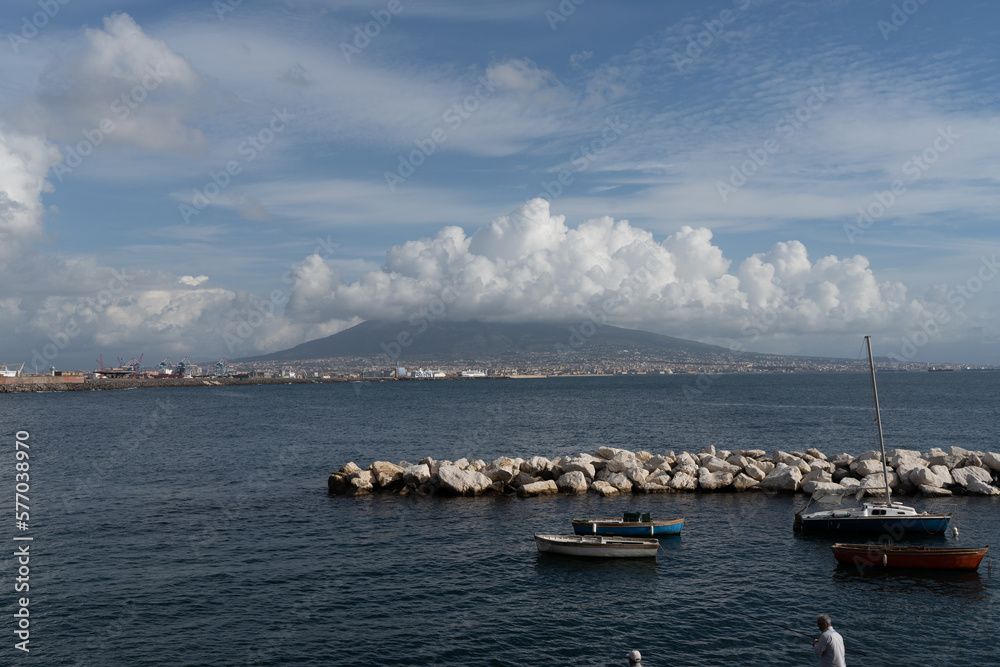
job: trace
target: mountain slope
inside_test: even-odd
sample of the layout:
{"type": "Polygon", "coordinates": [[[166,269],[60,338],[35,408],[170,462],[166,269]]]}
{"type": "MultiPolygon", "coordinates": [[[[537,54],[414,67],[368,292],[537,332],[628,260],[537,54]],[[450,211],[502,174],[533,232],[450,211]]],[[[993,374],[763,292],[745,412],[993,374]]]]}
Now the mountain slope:
{"type": "Polygon", "coordinates": [[[725,348],[657,334],[605,325],[573,324],[456,322],[437,322],[425,327],[425,320],[417,328],[405,322],[367,321],[349,329],[327,337],[307,342],[286,350],[239,360],[246,362],[271,361],[290,361],[339,357],[355,357],[376,359],[382,362],[415,359],[466,359],[497,360],[522,355],[561,357],[573,351],[585,352],[593,356],[613,355],[628,351],[639,353],[654,353],[686,360],[728,359],[758,356],[750,354],[734,354],[725,348]]]}

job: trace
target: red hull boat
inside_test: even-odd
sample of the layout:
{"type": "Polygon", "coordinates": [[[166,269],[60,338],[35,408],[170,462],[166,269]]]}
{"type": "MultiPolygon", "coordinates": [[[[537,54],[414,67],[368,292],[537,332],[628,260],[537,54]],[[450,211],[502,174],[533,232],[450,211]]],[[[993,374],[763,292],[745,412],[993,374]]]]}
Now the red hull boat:
{"type": "Polygon", "coordinates": [[[868,544],[858,544],[836,543],[831,547],[838,563],[871,567],[947,570],[976,570],[990,547],[970,548],[904,546],[884,546],[868,544]]]}

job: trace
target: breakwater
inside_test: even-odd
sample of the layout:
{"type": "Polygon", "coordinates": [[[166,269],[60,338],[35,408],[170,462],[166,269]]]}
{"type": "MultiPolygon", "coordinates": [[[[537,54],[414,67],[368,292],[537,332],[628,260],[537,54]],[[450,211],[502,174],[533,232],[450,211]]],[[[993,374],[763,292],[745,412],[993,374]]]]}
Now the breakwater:
{"type": "Polygon", "coordinates": [[[947,449],[933,448],[926,452],[897,449],[886,452],[884,463],[881,453],[873,450],[857,456],[842,454],[830,457],[814,448],[804,452],[776,450],[769,455],[763,450],[718,450],[712,445],[695,454],[686,452],[657,454],[602,446],[597,452],[555,457],[507,458],[446,461],[424,458],[417,463],[377,461],[363,469],[352,461],[328,477],[328,490],[331,495],[364,495],[379,492],[436,496],[469,496],[505,494],[529,497],[559,493],[610,496],[626,493],[729,492],[771,491],[784,493],[885,495],[886,476],[893,494],[938,497],[956,494],[1000,495],[1000,454],[974,451],[952,446],[947,449]]]}

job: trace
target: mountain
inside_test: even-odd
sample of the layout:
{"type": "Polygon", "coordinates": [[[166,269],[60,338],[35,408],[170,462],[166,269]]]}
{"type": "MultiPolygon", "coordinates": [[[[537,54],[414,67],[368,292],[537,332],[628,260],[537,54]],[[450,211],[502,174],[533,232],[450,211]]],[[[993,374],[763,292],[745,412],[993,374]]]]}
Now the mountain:
{"type": "Polygon", "coordinates": [[[289,349],[255,357],[236,360],[244,362],[287,361],[341,357],[367,358],[384,364],[396,361],[422,360],[435,361],[465,360],[472,361],[510,361],[526,358],[557,360],[575,352],[596,359],[618,357],[625,354],[701,363],[744,361],[773,356],[731,352],[725,348],[653,333],[585,322],[571,324],[465,322],[438,321],[430,324],[421,319],[418,326],[403,322],[367,321],[334,335],[304,343],[289,349]]]}

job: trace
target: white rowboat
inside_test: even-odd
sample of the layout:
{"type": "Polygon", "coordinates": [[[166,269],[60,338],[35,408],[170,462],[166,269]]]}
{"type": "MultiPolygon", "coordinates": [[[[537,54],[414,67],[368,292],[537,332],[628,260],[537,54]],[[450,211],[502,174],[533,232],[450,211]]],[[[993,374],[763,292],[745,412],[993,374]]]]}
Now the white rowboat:
{"type": "Polygon", "coordinates": [[[602,536],[555,535],[533,534],[539,552],[575,556],[605,558],[617,558],[656,557],[660,541],[656,539],[602,536]]]}

